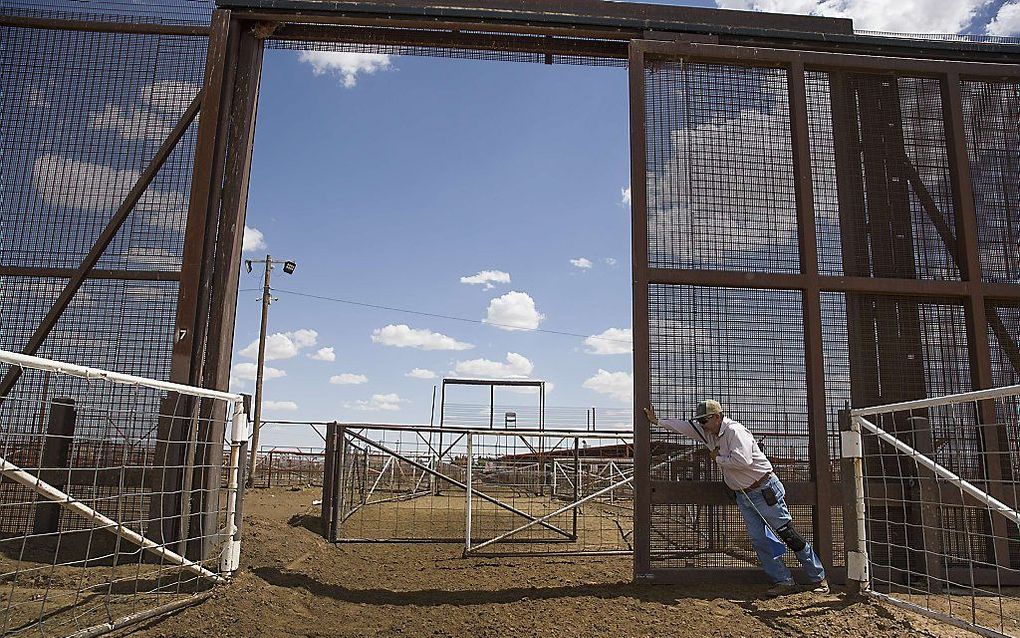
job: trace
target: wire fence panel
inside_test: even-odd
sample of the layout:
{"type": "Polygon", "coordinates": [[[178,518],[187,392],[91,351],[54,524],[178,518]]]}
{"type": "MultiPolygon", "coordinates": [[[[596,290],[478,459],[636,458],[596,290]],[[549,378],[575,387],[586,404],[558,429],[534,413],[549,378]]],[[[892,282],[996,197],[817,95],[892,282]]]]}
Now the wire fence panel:
{"type": "MultiPolygon", "coordinates": [[[[342,426],[334,469],[336,541],[413,542],[447,542],[463,544],[468,554],[527,554],[628,553],[632,551],[633,509],[633,447],[630,433],[606,433],[493,429],[479,430],[401,426],[342,426]]],[[[324,511],[330,509],[330,497],[324,497],[324,511]]]]}
{"type": "Polygon", "coordinates": [[[866,551],[872,592],[994,635],[1020,636],[1020,472],[1020,456],[1015,446],[998,445],[1020,429],[1020,385],[1001,389],[852,411],[855,431],[860,433],[859,454],[859,481],[864,493],[856,496],[865,513],[866,551]]]}
{"type": "Polygon", "coordinates": [[[262,446],[258,452],[253,486],[259,488],[322,486],[326,454],[324,448],[262,446]]]}
{"type": "Polygon", "coordinates": [[[143,618],[152,611],[191,602],[236,570],[240,539],[237,481],[243,459],[246,423],[241,397],[136,377],[113,377],[108,373],[0,351],[0,373],[13,363],[23,368],[26,382],[0,402],[0,453],[3,479],[0,485],[0,600],[3,635],[62,636],[79,631],[99,631],[121,625],[125,617],[143,618]],[[229,449],[226,465],[219,462],[225,442],[229,449]]]}

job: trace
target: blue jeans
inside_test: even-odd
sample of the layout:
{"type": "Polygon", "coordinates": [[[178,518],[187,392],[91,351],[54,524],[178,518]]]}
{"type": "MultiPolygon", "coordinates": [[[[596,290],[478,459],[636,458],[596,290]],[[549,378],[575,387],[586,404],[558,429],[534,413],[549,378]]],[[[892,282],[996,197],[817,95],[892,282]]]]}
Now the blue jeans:
{"type": "MultiPolygon", "coordinates": [[[[780,558],[775,558],[764,530],[763,516],[773,530],[777,530],[793,520],[784,499],[785,490],[781,481],[773,474],[763,484],[752,491],[736,492],[736,501],[747,526],[749,535],[764,571],[774,583],[793,581],[791,573],[780,558]],[[776,492],[777,504],[769,506],[765,501],[761,491],[769,486],[776,492]]],[[[796,552],[796,556],[804,568],[806,574],[811,582],[818,582],[825,578],[824,567],[808,542],[801,551],[796,552]]]]}

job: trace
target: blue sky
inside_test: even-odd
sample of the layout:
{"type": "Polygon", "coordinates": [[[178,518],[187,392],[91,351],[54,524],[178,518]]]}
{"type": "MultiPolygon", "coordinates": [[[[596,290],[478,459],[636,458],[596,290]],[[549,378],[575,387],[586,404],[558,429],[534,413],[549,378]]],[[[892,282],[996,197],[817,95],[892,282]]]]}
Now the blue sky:
{"type": "MultiPolygon", "coordinates": [[[[389,68],[357,75],[355,86],[345,86],[342,73],[319,73],[295,51],[268,51],[265,60],[247,225],[262,232],[266,248],[245,255],[295,259],[300,265],[292,277],[274,270],[274,288],[470,319],[476,323],[433,318],[278,293],[270,315],[270,333],[289,333],[292,345],[308,344],[292,356],[267,363],[287,375],[266,381],[266,401],[296,403],[266,410],[267,418],[428,422],[433,385],[443,376],[526,376],[552,382],[549,404],[573,406],[627,406],[622,381],[629,381],[631,362],[628,344],[607,340],[621,354],[589,354],[584,338],[487,326],[482,320],[532,327],[539,314],[538,328],[588,335],[630,328],[630,219],[621,191],[630,184],[626,71],[619,69],[406,57],[390,58],[389,68]],[[507,273],[511,281],[468,284],[460,281],[487,270],[507,273]],[[510,309],[535,310],[523,315],[489,315],[490,302],[501,297],[510,309]],[[582,386],[601,371],[612,373],[601,393],[582,386]],[[434,372],[435,380],[406,377],[415,368],[434,372]],[[308,358],[323,348],[333,348],[334,361],[308,358]],[[362,383],[330,384],[331,377],[345,375],[362,383]],[[409,333],[402,326],[450,337],[409,333]]],[[[245,349],[258,335],[260,276],[242,274],[235,345],[235,364],[255,361],[245,349]]],[[[481,395],[464,389],[451,401],[481,403],[481,395]]],[[[294,352],[285,338],[278,338],[282,355],[294,352]]],[[[507,401],[526,403],[530,399],[505,395],[507,401]]]]}
{"type": "MultiPolygon", "coordinates": [[[[622,193],[630,185],[626,71],[622,69],[412,57],[370,57],[269,50],[265,58],[247,222],[249,258],[294,259],[299,265],[295,275],[273,272],[277,298],[269,313],[273,377],[266,380],[266,419],[428,422],[432,389],[445,376],[539,378],[551,383],[550,406],[628,407],[632,366],[628,343],[631,310],[629,206],[622,193]],[[469,319],[459,321],[299,296],[292,292],[469,319]],[[497,279],[475,284],[460,281],[489,270],[497,279]],[[502,329],[493,322],[578,335],[502,329]],[[585,336],[609,337],[586,343],[585,336]]],[[[987,31],[1003,3],[961,0],[940,5],[934,24],[898,21],[890,3],[859,0],[819,3],[802,0],[723,0],[725,7],[859,15],[858,27],[987,31]]],[[[235,343],[233,389],[250,392],[259,317],[260,272],[242,273],[235,343]]],[[[272,444],[314,444],[311,433],[270,429],[263,439],[272,444]]],[[[485,393],[463,389],[449,399],[457,403],[485,403],[485,393]]],[[[504,403],[533,404],[532,397],[502,393],[496,398],[504,403]]],[[[679,5],[714,6],[709,2],[673,2],[679,5]]]]}

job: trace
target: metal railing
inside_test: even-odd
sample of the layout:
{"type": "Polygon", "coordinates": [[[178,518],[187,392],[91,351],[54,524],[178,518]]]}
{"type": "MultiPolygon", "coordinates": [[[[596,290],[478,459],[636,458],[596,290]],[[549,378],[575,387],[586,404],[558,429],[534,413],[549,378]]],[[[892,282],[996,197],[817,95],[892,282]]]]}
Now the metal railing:
{"type": "Polygon", "coordinates": [[[1020,511],[1020,385],[854,410],[844,414],[841,454],[853,467],[847,504],[852,524],[846,525],[849,579],[871,594],[989,636],[1020,636],[1020,511]]]}
{"type": "Polygon", "coordinates": [[[240,549],[240,494],[238,484],[247,437],[247,422],[242,396],[0,351],[0,365],[20,368],[21,382],[0,404],[0,605],[3,609],[2,635],[98,635],[200,600],[216,585],[225,583],[238,566],[240,549]]]}

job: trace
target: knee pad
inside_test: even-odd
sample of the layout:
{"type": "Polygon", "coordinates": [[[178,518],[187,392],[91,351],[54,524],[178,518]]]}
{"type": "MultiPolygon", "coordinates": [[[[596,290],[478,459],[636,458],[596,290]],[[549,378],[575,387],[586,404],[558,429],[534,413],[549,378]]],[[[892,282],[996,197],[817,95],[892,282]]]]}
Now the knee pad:
{"type": "Polygon", "coordinates": [[[796,530],[790,522],[776,530],[776,531],[781,540],[794,552],[798,552],[802,550],[806,547],[807,543],[801,535],[796,530]]]}

